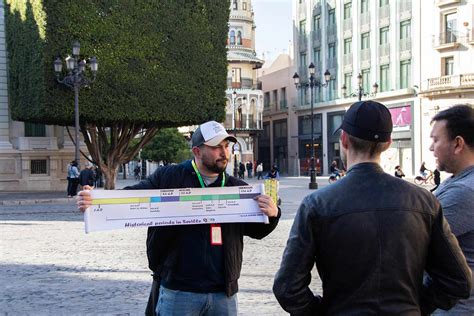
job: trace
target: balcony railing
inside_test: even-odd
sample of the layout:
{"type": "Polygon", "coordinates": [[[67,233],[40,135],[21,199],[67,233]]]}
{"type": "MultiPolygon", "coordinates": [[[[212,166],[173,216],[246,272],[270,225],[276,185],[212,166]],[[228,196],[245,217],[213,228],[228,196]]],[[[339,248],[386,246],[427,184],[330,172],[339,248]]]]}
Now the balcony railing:
{"type": "Polygon", "coordinates": [[[344,54],[343,57],[343,64],[346,65],[352,64],[353,60],[353,54],[351,53],[347,54],[344,54]]]}
{"type": "Polygon", "coordinates": [[[370,12],[363,12],[365,13],[361,13],[360,17],[360,21],[361,29],[363,29],[365,27],[370,27],[370,12]]]}
{"type": "Polygon", "coordinates": [[[305,18],[306,16],[306,6],[304,2],[303,2],[299,4],[298,9],[298,14],[300,18],[305,18]]]}
{"type": "Polygon", "coordinates": [[[337,64],[337,58],[329,58],[325,61],[327,62],[326,64],[326,68],[332,68],[332,69],[336,68],[337,64]]]}
{"type": "Polygon", "coordinates": [[[469,74],[453,75],[433,78],[428,79],[428,90],[441,90],[445,89],[464,88],[474,88],[474,73],[469,74]]]}
{"type": "Polygon", "coordinates": [[[388,43],[384,44],[379,45],[379,56],[382,57],[389,56],[390,54],[390,44],[388,43]]]}
{"type": "Polygon", "coordinates": [[[298,44],[299,48],[299,51],[302,52],[307,50],[307,38],[306,34],[302,34],[300,35],[299,36],[298,44]]]}
{"type": "Polygon", "coordinates": [[[262,90],[262,82],[260,81],[258,81],[253,84],[253,89],[256,90],[262,90]]]}
{"type": "Polygon", "coordinates": [[[317,15],[321,14],[321,4],[322,3],[318,2],[314,5],[313,10],[313,15],[317,15]]]}
{"type": "Polygon", "coordinates": [[[362,49],[360,53],[360,58],[362,62],[370,62],[371,55],[370,53],[370,49],[362,49]]]}
{"type": "Polygon", "coordinates": [[[336,24],[331,24],[327,26],[327,31],[328,39],[335,39],[336,37],[336,30],[337,32],[336,24]]]}
{"type": "Polygon", "coordinates": [[[382,20],[390,17],[390,5],[385,5],[379,8],[379,20],[382,20]]]}
{"type": "Polygon", "coordinates": [[[300,66],[298,69],[298,74],[300,78],[300,81],[305,82],[308,80],[308,66],[300,66]]]}
{"type": "Polygon", "coordinates": [[[412,0],[399,0],[398,5],[399,3],[399,10],[400,12],[411,11],[412,9],[412,0]]]}
{"type": "Polygon", "coordinates": [[[400,52],[409,51],[411,51],[411,40],[410,38],[406,38],[404,39],[400,39],[399,44],[399,48],[400,52]]]}
{"type": "Polygon", "coordinates": [[[317,30],[313,30],[312,34],[313,46],[315,47],[319,47],[321,44],[321,29],[315,29],[317,30]]]}
{"type": "Polygon", "coordinates": [[[435,47],[452,44],[455,45],[459,43],[458,37],[453,33],[455,32],[444,32],[434,37],[433,47],[434,46],[435,47]]]}
{"type": "Polygon", "coordinates": [[[353,23],[352,18],[348,18],[348,19],[343,20],[343,31],[353,30],[352,29],[352,25],[353,23]]]}

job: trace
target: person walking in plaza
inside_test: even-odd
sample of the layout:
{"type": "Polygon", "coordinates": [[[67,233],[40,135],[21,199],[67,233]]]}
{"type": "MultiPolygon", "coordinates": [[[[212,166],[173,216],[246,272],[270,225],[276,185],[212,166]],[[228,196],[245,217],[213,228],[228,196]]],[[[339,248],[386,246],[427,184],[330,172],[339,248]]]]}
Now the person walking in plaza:
{"type": "Polygon", "coordinates": [[[405,177],[405,175],[403,171],[399,165],[398,164],[395,168],[394,176],[401,179],[401,178],[405,177]]]}
{"type": "Polygon", "coordinates": [[[249,161],[246,163],[246,167],[249,180],[250,179],[252,178],[253,164],[251,161],[249,161]]]}
{"type": "Polygon", "coordinates": [[[307,196],[301,203],[291,229],[280,267],[275,277],[273,291],[283,309],[293,315],[423,315],[431,313],[438,307],[449,309],[461,298],[469,297],[471,286],[471,272],[464,256],[443,215],[442,209],[434,196],[424,189],[385,173],[380,165],[381,154],[391,146],[392,121],[390,112],[383,104],[373,101],[360,101],[351,105],[345,114],[341,127],[340,144],[342,161],[348,170],[344,178],[307,196]],[[315,264],[322,281],[323,295],[314,295],[310,288],[311,272],[315,264]],[[432,278],[432,282],[423,283],[424,271],[432,278]]]}
{"type": "Polygon", "coordinates": [[[68,167],[68,176],[67,174],[68,182],[68,197],[72,197],[77,195],[77,191],[79,182],[79,172],[78,165],[77,161],[73,160],[68,167]]]}
{"type": "MultiPolygon", "coordinates": [[[[237,315],[237,301],[238,281],[241,269],[243,252],[243,235],[260,240],[272,232],[278,224],[281,212],[270,197],[266,195],[260,195],[255,198],[260,208],[269,218],[269,224],[249,223],[233,223],[152,227],[148,228],[147,249],[149,268],[153,271],[154,279],[146,315],[158,314],[162,316],[175,315],[237,315]]],[[[227,133],[222,125],[213,120],[200,125],[192,136],[192,151],[194,159],[175,165],[169,165],[158,169],[146,179],[125,189],[153,189],[221,187],[246,185],[246,183],[225,173],[226,167],[230,157],[229,142],[236,142],[235,138],[227,133]]],[[[79,192],[78,207],[82,212],[92,204],[90,191],[79,192]]]]}
{"type": "Polygon", "coordinates": [[[265,179],[274,179],[278,180],[279,178],[279,173],[276,169],[272,168],[267,174],[265,177],[265,179]]]}
{"type": "Polygon", "coordinates": [[[93,167],[92,163],[86,161],[85,168],[80,172],[79,177],[79,183],[82,189],[86,185],[90,186],[94,186],[95,179],[96,175],[93,169],[93,167]]]}
{"type": "Polygon", "coordinates": [[[332,176],[333,175],[338,178],[341,178],[341,172],[338,168],[337,166],[337,162],[336,161],[332,161],[330,168],[330,172],[332,176]]]}
{"type": "Polygon", "coordinates": [[[434,192],[439,186],[441,182],[440,175],[440,171],[436,168],[433,172],[433,177],[435,185],[431,190],[430,188],[430,192],[434,192]]]}
{"type": "MultiPolygon", "coordinates": [[[[433,152],[438,170],[452,173],[451,177],[442,182],[434,193],[440,202],[445,216],[465,255],[470,267],[474,272],[474,109],[468,105],[457,105],[440,112],[435,115],[432,120],[433,125],[431,133],[432,143],[429,149],[433,152]]],[[[467,300],[462,300],[450,311],[436,310],[435,315],[474,315],[474,291],[471,291],[471,295],[467,300]]]]}
{"type": "Polygon", "coordinates": [[[257,166],[256,170],[257,176],[257,180],[263,179],[263,163],[259,163],[257,166]]]}
{"type": "Polygon", "coordinates": [[[244,179],[245,177],[245,166],[241,161],[239,164],[239,177],[240,179],[244,179]]]}
{"type": "Polygon", "coordinates": [[[139,181],[140,179],[140,175],[141,169],[139,165],[137,164],[134,169],[134,176],[135,180],[139,181]]]}

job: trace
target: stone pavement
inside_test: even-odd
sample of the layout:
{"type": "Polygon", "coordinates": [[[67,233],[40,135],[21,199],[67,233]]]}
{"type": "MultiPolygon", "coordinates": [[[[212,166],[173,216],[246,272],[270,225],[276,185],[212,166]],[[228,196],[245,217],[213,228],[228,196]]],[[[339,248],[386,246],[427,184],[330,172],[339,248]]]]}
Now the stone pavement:
{"type": "MultiPolygon", "coordinates": [[[[0,193],[0,201],[8,202],[0,206],[0,315],[142,315],[146,305],[151,279],[147,264],[145,249],[146,229],[135,229],[85,234],[82,214],[76,210],[74,199],[67,199],[64,192],[16,193],[0,193]]],[[[308,188],[308,178],[282,178],[280,182],[280,192],[282,200],[282,219],[274,232],[262,240],[245,239],[243,268],[239,283],[240,288],[239,295],[239,315],[285,315],[274,297],[271,289],[274,275],[278,268],[290,229],[299,204],[306,195],[312,192],[308,188]]],[[[321,293],[321,283],[314,269],[312,284],[313,291],[321,293]]],[[[327,185],[327,177],[317,177],[320,187],[327,185]]],[[[119,180],[117,189],[135,182],[119,180]]]]}
{"type": "MultiPolygon", "coordinates": [[[[2,192],[0,200],[4,202],[0,207],[0,300],[0,315],[143,315],[151,282],[150,272],[147,267],[145,248],[146,230],[140,229],[123,230],[85,234],[82,214],[76,210],[74,199],[67,199],[64,192],[2,192]]],[[[271,235],[262,240],[245,239],[244,259],[238,297],[240,315],[285,315],[274,297],[271,289],[274,275],[279,265],[293,219],[301,199],[311,191],[307,189],[308,178],[282,178],[280,185],[282,200],[282,218],[278,227],[271,235]]],[[[313,286],[320,293],[320,281],[314,272],[313,286]]],[[[117,189],[135,182],[119,180],[117,189]]],[[[326,184],[328,179],[320,178],[321,185],[326,184]]]]}

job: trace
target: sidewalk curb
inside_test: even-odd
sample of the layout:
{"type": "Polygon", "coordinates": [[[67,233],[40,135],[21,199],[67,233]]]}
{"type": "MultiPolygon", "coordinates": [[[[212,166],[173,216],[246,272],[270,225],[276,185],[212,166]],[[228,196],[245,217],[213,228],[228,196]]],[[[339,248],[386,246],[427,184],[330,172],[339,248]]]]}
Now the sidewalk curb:
{"type": "Polygon", "coordinates": [[[62,204],[66,204],[70,202],[74,202],[75,204],[75,198],[48,198],[44,199],[22,200],[14,200],[0,201],[0,206],[6,206],[25,205],[46,204],[56,204],[54,203],[62,204]]]}

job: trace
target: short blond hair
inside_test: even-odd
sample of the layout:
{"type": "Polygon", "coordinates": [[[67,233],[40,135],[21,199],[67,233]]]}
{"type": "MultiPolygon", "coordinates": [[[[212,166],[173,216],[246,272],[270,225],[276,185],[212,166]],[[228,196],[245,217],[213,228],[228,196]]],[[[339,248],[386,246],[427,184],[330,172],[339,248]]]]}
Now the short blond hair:
{"type": "Polygon", "coordinates": [[[388,144],[391,142],[375,142],[362,139],[356,137],[346,133],[349,142],[354,150],[355,151],[359,153],[363,153],[368,154],[370,158],[372,158],[379,155],[388,148],[388,144]]]}

